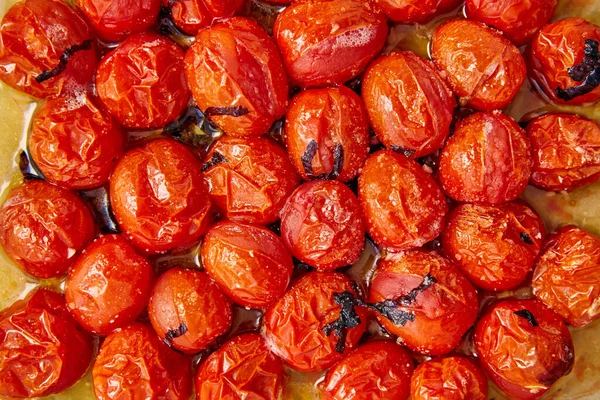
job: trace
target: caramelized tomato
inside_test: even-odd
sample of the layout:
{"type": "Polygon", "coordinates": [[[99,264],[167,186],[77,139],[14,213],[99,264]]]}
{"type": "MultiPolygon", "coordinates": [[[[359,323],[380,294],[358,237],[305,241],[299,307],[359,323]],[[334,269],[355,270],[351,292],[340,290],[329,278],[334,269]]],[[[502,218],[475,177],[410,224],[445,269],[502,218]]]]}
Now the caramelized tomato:
{"type": "Polygon", "coordinates": [[[175,1],[163,0],[162,2],[164,7],[170,7],[171,16],[174,23],[185,32],[191,35],[196,35],[200,29],[210,25],[216,20],[232,16],[244,5],[244,0],[185,0],[175,1]]]}
{"type": "Polygon", "coordinates": [[[461,0],[375,0],[378,5],[383,9],[388,17],[395,22],[408,23],[423,23],[428,21],[437,15],[451,10],[457,7],[461,4],[461,0]]]}

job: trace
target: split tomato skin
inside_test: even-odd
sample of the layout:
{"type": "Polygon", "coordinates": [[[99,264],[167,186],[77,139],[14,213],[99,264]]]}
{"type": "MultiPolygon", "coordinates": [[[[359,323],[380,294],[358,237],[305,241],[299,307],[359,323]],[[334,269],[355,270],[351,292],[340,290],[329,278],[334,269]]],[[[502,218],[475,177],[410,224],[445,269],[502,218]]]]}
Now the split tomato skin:
{"type": "Polygon", "coordinates": [[[450,11],[461,4],[461,0],[375,0],[376,4],[381,7],[388,17],[395,22],[411,24],[416,23],[423,23],[427,22],[439,14],[450,11]]]}
{"type": "Polygon", "coordinates": [[[173,2],[169,5],[169,0],[162,0],[163,7],[170,7],[171,15],[173,22],[186,33],[190,35],[196,35],[200,29],[209,26],[220,19],[231,17],[241,9],[245,0],[185,0],[173,2]]]}

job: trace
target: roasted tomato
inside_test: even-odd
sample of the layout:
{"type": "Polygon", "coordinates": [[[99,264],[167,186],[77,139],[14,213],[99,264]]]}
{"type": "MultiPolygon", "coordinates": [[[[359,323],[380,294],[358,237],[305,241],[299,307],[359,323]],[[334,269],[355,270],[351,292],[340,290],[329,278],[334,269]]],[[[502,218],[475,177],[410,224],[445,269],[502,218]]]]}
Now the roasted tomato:
{"type": "Polygon", "coordinates": [[[395,22],[408,23],[423,23],[428,21],[438,14],[447,12],[459,6],[463,2],[460,0],[374,0],[384,11],[388,17],[395,22]]]}
{"type": "Polygon", "coordinates": [[[526,131],[531,144],[533,159],[533,165],[531,179],[532,184],[543,189],[555,191],[572,190],[592,183],[600,178],[600,125],[594,121],[570,114],[548,114],[535,119],[528,124],[526,131]]]}
{"type": "Polygon", "coordinates": [[[365,108],[359,96],[347,87],[341,86],[332,88],[308,90],[300,93],[293,99],[286,116],[285,135],[287,149],[291,160],[300,176],[306,180],[324,177],[330,177],[346,182],[356,177],[363,166],[368,154],[369,146],[369,124],[365,108]]]}
{"type": "Polygon", "coordinates": [[[0,313],[0,396],[11,398],[18,397],[40,397],[60,392],[76,383],[87,370],[92,359],[92,338],[79,328],[66,309],[64,297],[60,294],[44,289],[38,289],[24,300],[18,301],[0,313]]]}
{"type": "Polygon", "coordinates": [[[269,139],[261,138],[240,139],[226,136],[219,140],[207,155],[207,161],[203,167],[209,187],[211,197],[219,211],[228,219],[244,222],[265,225],[272,223],[279,219],[279,213],[288,197],[298,185],[299,179],[284,149],[269,139]]]}
{"type": "Polygon", "coordinates": [[[483,111],[489,111],[505,108],[513,100],[526,78],[526,65],[518,49],[500,33],[482,23],[470,20],[462,19],[451,21],[437,28],[434,33],[431,44],[431,52],[434,62],[442,71],[451,88],[459,97],[461,105],[465,105],[483,111]]]}
{"type": "Polygon", "coordinates": [[[430,154],[442,147],[449,133],[456,101],[452,93],[437,73],[435,67],[412,52],[403,52],[378,58],[370,65],[363,80],[362,92],[372,126],[381,142],[388,148],[399,148],[409,156],[419,157],[430,154]]]}
{"type": "Polygon", "coordinates": [[[265,133],[275,121],[285,114],[288,98],[288,83],[281,56],[268,34],[254,21],[240,17],[234,17],[199,32],[194,43],[187,52],[185,59],[187,77],[194,98],[200,108],[220,127],[229,135],[240,137],[249,136],[259,136],[265,133]]]}
{"type": "Polygon", "coordinates": [[[128,237],[140,249],[148,253],[161,253],[169,250],[189,247],[198,241],[207,228],[210,203],[207,185],[201,172],[202,166],[193,154],[184,145],[171,140],[159,139],[150,142],[125,154],[113,171],[110,182],[111,205],[119,224],[128,237]]]}
{"type": "Polygon", "coordinates": [[[191,362],[189,358],[169,348],[163,344],[149,326],[138,323],[134,323],[126,327],[118,329],[109,335],[103,343],[94,365],[92,373],[95,397],[99,400],[128,399],[154,399],[189,400],[192,393],[192,381],[191,362]]]}
{"type": "Polygon", "coordinates": [[[416,250],[395,254],[391,254],[380,261],[370,287],[369,302],[380,304],[384,311],[377,314],[377,318],[387,331],[399,337],[405,345],[414,351],[425,354],[436,355],[446,354],[457,347],[463,335],[475,322],[478,311],[477,293],[471,284],[451,262],[434,252],[416,250]]]}
{"type": "Polygon", "coordinates": [[[497,111],[472,114],[457,125],[455,133],[448,141],[441,153],[439,168],[439,180],[446,194],[455,200],[462,202],[471,202],[487,204],[498,204],[514,200],[525,190],[531,174],[531,151],[529,141],[525,133],[513,119],[497,111]]]}
{"type": "Polygon", "coordinates": [[[276,400],[281,398],[283,390],[283,384],[285,371],[281,360],[268,349],[263,338],[257,334],[250,333],[238,336],[226,343],[208,357],[199,369],[196,379],[196,400],[208,400],[219,399],[223,400],[252,399],[276,400]]]}
{"type": "Polygon", "coordinates": [[[357,0],[309,0],[296,2],[287,8],[277,17],[274,27],[274,36],[281,52],[288,72],[293,83],[301,87],[317,87],[343,83],[357,76],[384,46],[388,31],[385,16],[378,8],[369,1],[357,0]]]}
{"type": "Polygon", "coordinates": [[[598,306],[600,300],[600,239],[594,235],[584,230],[574,226],[565,226],[554,232],[548,239],[536,264],[532,286],[536,297],[561,316],[572,325],[581,327],[600,317],[600,310],[598,306]]]}
{"type": "Polygon", "coordinates": [[[418,163],[394,152],[385,150],[375,153],[369,157],[359,178],[359,197],[366,220],[368,232],[378,245],[392,251],[399,251],[421,246],[437,237],[443,231],[445,216],[449,206],[440,187],[430,174],[424,171],[418,163]]]}
{"type": "Polygon", "coordinates": [[[232,17],[244,4],[244,0],[182,0],[178,1],[162,0],[164,7],[170,7],[171,16],[174,23],[185,32],[191,35],[196,35],[200,29],[210,25],[216,20],[220,18],[232,17]]]}
{"type": "Polygon", "coordinates": [[[512,289],[523,282],[533,267],[535,259],[539,253],[546,234],[542,219],[530,208],[519,201],[498,206],[489,206],[470,204],[459,205],[451,213],[443,233],[442,240],[444,253],[459,267],[476,286],[492,291],[512,289]]]}
{"type": "Polygon", "coordinates": [[[102,59],[96,73],[96,89],[101,100],[120,123],[128,128],[139,129],[159,128],[178,118],[187,106],[190,96],[185,77],[184,64],[184,52],[173,42],[163,36],[152,33],[143,33],[130,36],[113,51],[102,59]]]}
{"type": "Polygon", "coordinates": [[[38,278],[51,278],[65,274],[83,248],[94,239],[96,232],[92,215],[84,203],[74,193],[40,180],[33,180],[25,183],[12,191],[0,211],[0,243],[7,254],[11,258],[27,273],[38,278]]]}
{"type": "Polygon", "coordinates": [[[85,94],[75,98],[58,98],[47,101],[35,116],[29,140],[29,149],[34,162],[48,181],[70,189],[80,190],[100,186],[107,182],[111,171],[123,151],[124,141],[124,134],[114,119],[102,111],[91,97],[85,94]]]}
{"type": "Polygon", "coordinates": [[[475,347],[483,368],[489,378],[509,395],[518,399],[536,399],[543,395],[555,381],[570,372],[574,361],[574,349],[570,333],[560,317],[546,307],[539,300],[522,300],[508,299],[495,304],[477,323],[474,337],[475,347]]]}
{"type": "Polygon", "coordinates": [[[327,399],[336,400],[407,400],[409,395],[410,376],[414,368],[413,360],[408,351],[391,341],[375,341],[359,346],[329,370],[321,387],[327,399]]]}
{"type": "Polygon", "coordinates": [[[162,274],[158,279],[153,289],[148,308],[151,323],[155,330],[166,344],[185,353],[194,354],[204,349],[210,345],[220,336],[230,329],[232,321],[231,303],[207,274],[203,272],[176,267],[162,274]]]}
{"type": "Polygon", "coordinates": [[[349,278],[338,272],[310,272],[299,280],[281,299],[267,310],[264,319],[265,336],[271,350],[293,368],[299,371],[321,371],[330,367],[356,346],[365,330],[366,326],[367,312],[363,307],[352,308],[351,318],[345,320],[342,306],[336,300],[345,293],[357,296],[349,278]]]}
{"type": "Polygon", "coordinates": [[[237,303],[245,307],[258,308],[265,307],[282,296],[290,281],[293,269],[292,257],[278,236],[266,228],[247,224],[225,221],[212,227],[207,233],[202,244],[202,263],[206,271],[227,295],[237,303]]]}

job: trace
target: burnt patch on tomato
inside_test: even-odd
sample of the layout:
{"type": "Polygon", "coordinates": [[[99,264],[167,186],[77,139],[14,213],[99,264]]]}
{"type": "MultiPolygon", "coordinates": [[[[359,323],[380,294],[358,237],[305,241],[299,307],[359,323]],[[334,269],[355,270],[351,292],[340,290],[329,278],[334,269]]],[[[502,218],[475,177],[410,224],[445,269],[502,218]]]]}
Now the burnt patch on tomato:
{"type": "Polygon", "coordinates": [[[234,107],[208,107],[204,113],[207,117],[216,116],[225,116],[240,117],[245,115],[249,113],[248,109],[241,106],[236,106],[234,107]]]}
{"type": "Polygon", "coordinates": [[[74,54],[80,51],[92,49],[92,41],[93,40],[89,39],[84,41],[80,44],[69,46],[61,55],[59,59],[59,63],[55,67],[50,70],[45,70],[35,77],[36,82],[41,83],[45,81],[55,77],[59,75],[65,71],[67,67],[68,61],[74,54]]]}
{"type": "Polygon", "coordinates": [[[322,329],[327,336],[330,336],[334,332],[338,338],[336,345],[336,351],[341,354],[344,353],[346,346],[346,340],[348,329],[354,328],[361,324],[361,320],[355,309],[356,305],[361,305],[362,301],[356,298],[352,292],[345,291],[341,293],[335,293],[333,297],[336,304],[341,305],[341,309],[339,318],[332,322],[324,325],[322,329]]]}
{"type": "Polygon", "coordinates": [[[172,347],[173,345],[172,343],[173,339],[177,338],[184,335],[188,330],[187,326],[186,326],[185,322],[182,322],[179,327],[172,329],[168,330],[163,339],[163,341],[167,346],[172,347]]]}
{"type": "Polygon", "coordinates": [[[528,310],[524,309],[524,310],[515,311],[514,314],[520,317],[525,319],[529,322],[532,327],[537,327],[538,323],[535,318],[533,314],[528,310]]]}
{"type": "Polygon", "coordinates": [[[582,82],[582,84],[565,89],[557,87],[556,92],[557,97],[563,100],[568,101],[591,92],[600,85],[600,61],[599,42],[592,39],[585,39],[584,57],[581,63],[568,68],[568,74],[575,82],[582,82]]]}
{"type": "Polygon", "coordinates": [[[228,159],[220,153],[216,151],[214,151],[210,160],[206,162],[202,165],[202,172],[204,172],[215,165],[228,162],[228,159]]]}
{"type": "Polygon", "coordinates": [[[409,149],[401,146],[393,145],[391,145],[390,148],[393,151],[403,155],[408,158],[411,158],[416,152],[417,151],[413,149],[409,149]]]}
{"type": "Polygon", "coordinates": [[[311,180],[326,179],[336,179],[340,174],[342,172],[344,159],[344,150],[342,144],[335,144],[333,151],[334,164],[333,168],[330,172],[317,175],[315,175],[312,164],[314,158],[317,153],[319,147],[317,142],[315,140],[311,140],[308,145],[305,152],[301,158],[302,163],[305,173],[311,180]]]}
{"type": "Polygon", "coordinates": [[[520,234],[520,238],[524,243],[532,245],[534,244],[534,241],[532,240],[530,235],[526,233],[522,232],[520,234]]]}

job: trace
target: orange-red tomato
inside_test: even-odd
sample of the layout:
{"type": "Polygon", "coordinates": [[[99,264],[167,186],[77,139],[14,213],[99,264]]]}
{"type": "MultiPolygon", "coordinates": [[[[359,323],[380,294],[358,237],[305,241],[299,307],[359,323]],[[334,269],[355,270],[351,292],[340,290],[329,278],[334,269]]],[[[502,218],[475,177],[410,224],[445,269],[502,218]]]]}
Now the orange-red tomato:
{"type": "Polygon", "coordinates": [[[207,358],[198,371],[196,379],[196,400],[208,400],[219,399],[223,400],[254,399],[276,400],[282,397],[285,370],[281,360],[268,349],[263,338],[257,334],[250,333],[238,336],[227,342],[207,358]]]}
{"type": "Polygon", "coordinates": [[[411,52],[402,52],[378,58],[370,65],[363,80],[362,92],[372,126],[381,142],[388,148],[399,147],[412,157],[419,157],[430,154],[442,147],[449,133],[456,101],[452,93],[438,74],[433,65],[411,52]]]}
{"type": "Polygon", "coordinates": [[[239,137],[263,135],[275,121],[285,114],[288,98],[288,83],[281,56],[269,35],[254,21],[240,17],[233,17],[221,23],[199,31],[195,41],[186,54],[185,60],[187,77],[194,99],[203,111],[212,108],[230,108],[241,107],[248,112],[243,115],[216,115],[209,117],[229,135],[239,137]]]}
{"type": "Polygon", "coordinates": [[[443,231],[445,216],[449,206],[439,185],[418,163],[392,151],[383,150],[371,155],[368,159],[359,178],[359,197],[367,225],[368,232],[377,244],[391,251],[399,251],[421,246],[437,237],[443,231]]]}
{"type": "Polygon", "coordinates": [[[514,398],[527,400],[539,398],[561,377],[569,373],[573,365],[574,357],[573,343],[569,331],[561,318],[537,300],[522,300],[508,299],[495,304],[477,323],[474,337],[475,347],[483,368],[489,378],[505,392],[514,398]]]}
{"type": "Polygon", "coordinates": [[[588,324],[594,320],[600,318],[600,310],[598,306],[600,299],[600,268],[600,239],[594,235],[584,230],[574,226],[566,226],[559,229],[549,236],[536,263],[532,285],[535,296],[572,325],[580,327],[588,324]]]}
{"type": "Polygon", "coordinates": [[[531,151],[529,141],[525,133],[513,119],[499,112],[484,112],[471,115],[458,124],[454,134],[448,141],[441,153],[439,168],[439,180],[447,196],[461,202],[471,202],[487,204],[498,204],[514,200],[525,190],[531,174],[531,151]]]}
{"type": "Polygon", "coordinates": [[[489,111],[505,108],[511,102],[518,92],[526,77],[526,67],[525,62],[518,49],[500,33],[482,23],[470,20],[461,19],[451,21],[437,28],[434,33],[431,44],[431,52],[434,62],[442,71],[451,88],[459,97],[461,105],[465,105],[483,111],[489,111]]]}
{"type": "Polygon", "coordinates": [[[457,7],[461,4],[462,0],[375,0],[378,5],[383,9],[388,17],[395,22],[408,23],[423,23],[428,21],[437,15],[451,10],[457,7]]]}
{"type": "Polygon", "coordinates": [[[244,0],[181,0],[177,1],[163,0],[162,2],[164,7],[170,7],[171,16],[174,23],[185,32],[191,35],[196,35],[200,29],[210,25],[216,20],[233,16],[244,5],[244,0]]]}
{"type": "Polygon", "coordinates": [[[189,358],[169,348],[163,344],[149,326],[139,323],[134,323],[124,328],[119,328],[108,336],[103,343],[94,365],[92,372],[95,397],[99,400],[128,399],[143,399],[188,400],[192,393],[192,381],[191,362],[189,358]]]}
{"type": "Polygon", "coordinates": [[[44,289],[38,289],[24,300],[18,301],[0,313],[0,396],[9,398],[20,397],[41,397],[60,392],[71,386],[81,378],[88,368],[92,359],[92,338],[78,327],[66,309],[64,297],[60,294],[44,289]]]}
{"type": "Polygon", "coordinates": [[[384,46],[388,31],[385,16],[378,8],[369,1],[357,0],[308,0],[294,3],[277,16],[274,27],[274,37],[281,52],[288,72],[293,83],[302,87],[317,87],[343,83],[355,77],[363,71],[367,65],[384,46]]]}
{"type": "Polygon", "coordinates": [[[343,182],[350,181],[358,175],[367,157],[369,148],[369,124],[364,104],[358,95],[344,86],[331,88],[308,90],[299,93],[292,101],[286,115],[285,130],[286,144],[289,156],[299,175],[305,180],[328,175],[343,182]]]}
{"type": "Polygon", "coordinates": [[[38,278],[51,278],[65,274],[83,248],[94,239],[96,232],[92,215],[84,203],[74,193],[40,180],[33,180],[25,183],[12,191],[0,211],[0,243],[7,254],[27,273],[38,278]]]}
{"type": "Polygon", "coordinates": [[[116,219],[128,238],[140,249],[148,253],[161,253],[169,250],[189,247],[198,241],[207,228],[210,203],[207,185],[201,172],[201,164],[191,152],[182,144],[168,139],[158,139],[147,143],[126,153],[114,169],[110,181],[110,189],[111,203],[116,219]]]}

